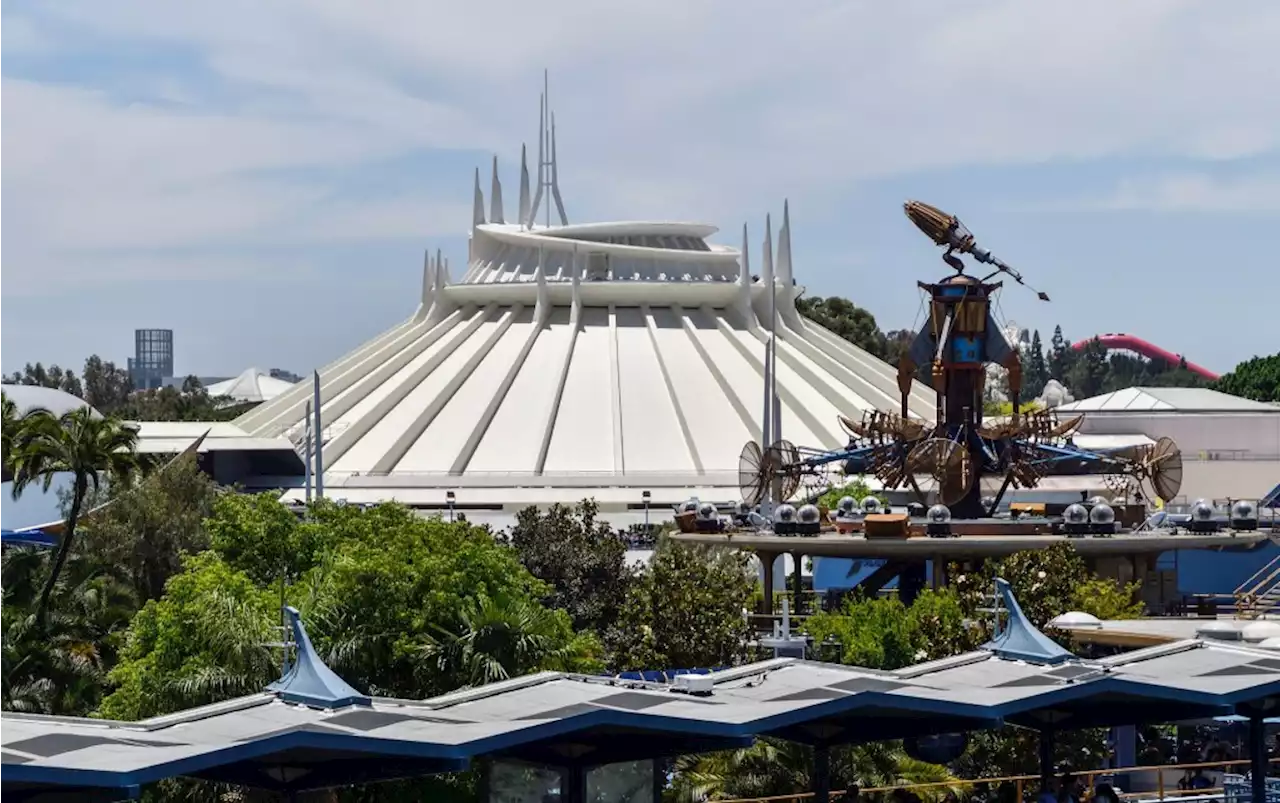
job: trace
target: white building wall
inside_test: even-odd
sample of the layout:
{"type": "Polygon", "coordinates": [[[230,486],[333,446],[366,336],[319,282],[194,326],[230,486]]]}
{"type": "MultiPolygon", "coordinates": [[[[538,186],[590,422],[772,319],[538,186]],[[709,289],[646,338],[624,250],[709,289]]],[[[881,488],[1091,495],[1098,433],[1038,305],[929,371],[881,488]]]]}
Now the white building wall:
{"type": "Polygon", "coordinates": [[[1086,413],[1080,430],[1081,434],[1143,434],[1154,439],[1164,436],[1174,439],[1187,459],[1231,459],[1280,460],[1280,413],[1197,413],[1137,411],[1112,413],[1100,412],[1086,413]]]}

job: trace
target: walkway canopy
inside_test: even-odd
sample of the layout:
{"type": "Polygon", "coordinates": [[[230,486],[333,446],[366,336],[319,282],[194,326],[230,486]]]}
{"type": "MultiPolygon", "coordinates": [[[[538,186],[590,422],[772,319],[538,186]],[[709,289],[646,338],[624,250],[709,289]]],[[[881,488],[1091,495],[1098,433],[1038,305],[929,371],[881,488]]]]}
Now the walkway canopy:
{"type": "Polygon", "coordinates": [[[310,643],[297,611],[291,610],[295,659],[283,677],[261,693],[135,723],[3,713],[3,793],[58,791],[118,799],[155,780],[182,775],[289,792],[453,771],[481,758],[520,760],[581,775],[588,768],[665,756],[745,746],[759,735],[777,736],[819,747],[997,727],[1007,721],[1046,732],[1084,727],[1238,715],[1257,720],[1275,710],[1280,690],[1280,660],[1271,651],[1235,644],[1190,640],[1098,661],[1078,659],[1032,628],[1004,584],[1000,586],[1008,618],[990,644],[971,653],[889,672],[791,659],[776,659],[702,675],[703,683],[652,683],[633,679],[546,672],[419,701],[370,697],[353,688],[325,666],[310,643]]]}

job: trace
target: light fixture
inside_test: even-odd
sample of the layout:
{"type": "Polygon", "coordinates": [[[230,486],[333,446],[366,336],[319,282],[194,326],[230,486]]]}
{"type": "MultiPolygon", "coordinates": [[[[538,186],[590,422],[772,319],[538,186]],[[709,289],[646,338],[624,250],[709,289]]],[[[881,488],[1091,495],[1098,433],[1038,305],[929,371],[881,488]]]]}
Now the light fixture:
{"type": "Polygon", "coordinates": [[[454,492],[450,490],[446,492],[446,497],[449,513],[449,519],[452,524],[455,520],[455,505],[456,497],[454,492]]]}

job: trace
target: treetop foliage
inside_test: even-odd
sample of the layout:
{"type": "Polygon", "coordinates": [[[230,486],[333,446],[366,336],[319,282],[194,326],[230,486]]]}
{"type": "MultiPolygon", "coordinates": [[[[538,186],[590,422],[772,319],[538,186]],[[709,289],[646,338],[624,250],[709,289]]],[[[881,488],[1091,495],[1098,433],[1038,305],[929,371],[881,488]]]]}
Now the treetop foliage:
{"type": "Polygon", "coordinates": [[[3,378],[5,383],[55,388],[80,398],[104,415],[112,415],[127,420],[154,421],[214,421],[231,420],[251,408],[253,404],[237,404],[226,398],[211,397],[195,375],[186,377],[180,388],[168,387],[140,390],[134,388],[128,371],[93,354],[85,362],[82,373],[78,378],[73,370],[54,365],[45,368],[41,363],[27,364],[22,371],[16,371],[3,378]]]}

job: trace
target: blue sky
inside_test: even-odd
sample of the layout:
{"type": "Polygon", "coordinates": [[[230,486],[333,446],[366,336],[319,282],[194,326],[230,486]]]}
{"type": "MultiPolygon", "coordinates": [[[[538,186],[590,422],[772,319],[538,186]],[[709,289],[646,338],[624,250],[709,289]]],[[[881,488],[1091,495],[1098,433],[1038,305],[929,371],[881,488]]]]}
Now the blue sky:
{"type": "Polygon", "coordinates": [[[179,372],[230,375],[252,365],[305,371],[329,361],[413,312],[424,249],[442,248],[459,276],[466,252],[472,170],[499,156],[509,205],[515,198],[520,143],[536,144],[541,68],[549,67],[560,138],[561,184],[571,220],[678,219],[719,224],[723,243],[737,244],[743,221],[759,244],[766,215],[791,199],[796,274],[814,295],[845,295],[874,313],[884,329],[910,326],[920,306],[913,282],[939,273],[938,257],[901,215],[901,201],[915,197],[958,213],[988,246],[1055,299],[1047,306],[1013,290],[1002,299],[1006,316],[1045,333],[1060,322],[1071,339],[1108,331],[1130,331],[1217,371],[1280,347],[1273,234],[1280,222],[1280,109],[1273,78],[1280,73],[1280,6],[1271,0],[1030,3],[1015,0],[736,2],[656,0],[628,7],[575,0],[554,3],[299,2],[6,2],[3,7],[3,370],[38,360],[77,366],[92,352],[124,364],[136,326],[173,327],[179,372]]]}

